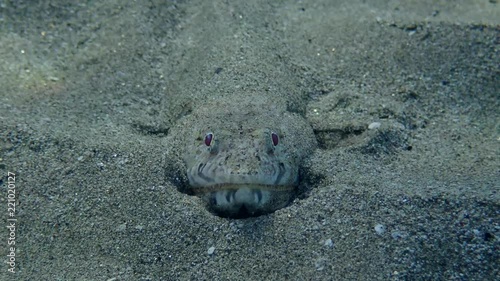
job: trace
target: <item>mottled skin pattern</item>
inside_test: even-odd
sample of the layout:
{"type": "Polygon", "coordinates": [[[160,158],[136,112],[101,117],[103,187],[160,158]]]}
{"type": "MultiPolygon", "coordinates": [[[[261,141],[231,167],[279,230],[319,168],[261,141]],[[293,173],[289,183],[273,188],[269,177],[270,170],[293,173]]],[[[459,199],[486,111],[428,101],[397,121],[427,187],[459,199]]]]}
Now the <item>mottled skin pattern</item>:
{"type": "Polygon", "coordinates": [[[205,104],[180,121],[175,130],[178,137],[177,141],[183,144],[182,156],[189,181],[189,191],[201,197],[212,212],[225,217],[242,217],[255,216],[272,212],[287,205],[293,197],[299,180],[299,168],[302,161],[317,145],[311,128],[300,115],[285,111],[284,104],[278,105],[263,97],[253,97],[249,95],[234,95],[234,99],[225,99],[205,104]],[[207,134],[213,135],[211,141],[206,141],[207,134]],[[275,134],[274,141],[271,134],[275,134]]]}
{"type": "Polygon", "coordinates": [[[294,198],[299,181],[299,170],[304,161],[316,148],[316,140],[312,129],[304,118],[308,94],[307,83],[303,78],[306,69],[296,64],[289,54],[289,48],[296,47],[285,43],[282,31],[283,24],[274,25],[273,6],[256,9],[265,13],[259,18],[252,14],[246,14],[247,5],[269,5],[251,1],[239,2],[222,7],[206,0],[203,13],[198,13],[181,25],[182,30],[172,43],[173,50],[185,50],[170,60],[166,72],[176,71],[169,78],[167,93],[168,102],[166,110],[170,115],[170,127],[167,140],[167,165],[172,164],[168,170],[176,174],[172,179],[183,178],[187,181],[178,181],[181,191],[199,196],[211,211],[218,215],[228,217],[242,217],[255,216],[272,212],[285,206],[294,198]],[[214,138],[206,143],[205,138],[210,132],[214,138]],[[180,173],[186,177],[178,177],[180,173]]]}

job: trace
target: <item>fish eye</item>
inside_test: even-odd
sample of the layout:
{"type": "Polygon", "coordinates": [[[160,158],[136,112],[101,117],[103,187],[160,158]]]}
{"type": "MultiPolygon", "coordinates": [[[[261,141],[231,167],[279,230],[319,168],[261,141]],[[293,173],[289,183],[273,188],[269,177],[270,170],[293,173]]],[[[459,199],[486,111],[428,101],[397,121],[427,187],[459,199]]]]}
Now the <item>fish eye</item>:
{"type": "Polygon", "coordinates": [[[274,146],[277,146],[279,142],[279,138],[277,134],[273,132],[271,132],[271,138],[274,146]]]}
{"type": "Polygon", "coordinates": [[[204,142],[206,146],[211,146],[213,139],[213,133],[207,133],[205,136],[204,142]]]}

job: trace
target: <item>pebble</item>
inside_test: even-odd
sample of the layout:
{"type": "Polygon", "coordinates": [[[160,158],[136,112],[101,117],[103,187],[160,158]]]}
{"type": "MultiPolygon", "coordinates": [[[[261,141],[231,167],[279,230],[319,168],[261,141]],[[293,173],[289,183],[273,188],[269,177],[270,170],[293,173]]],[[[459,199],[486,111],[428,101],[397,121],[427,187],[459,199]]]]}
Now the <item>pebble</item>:
{"type": "Polygon", "coordinates": [[[328,261],[324,258],[320,258],[315,261],[315,266],[317,271],[321,271],[324,270],[327,262],[328,261]]]}
{"type": "Polygon", "coordinates": [[[120,232],[125,231],[127,227],[127,223],[123,223],[123,224],[118,225],[116,229],[116,230],[120,232]]]}
{"type": "Polygon", "coordinates": [[[209,256],[210,255],[213,255],[215,251],[215,246],[214,248],[213,246],[209,248],[207,252],[209,256]]]}
{"type": "Polygon", "coordinates": [[[332,240],[333,239],[327,239],[326,241],[325,239],[324,245],[328,247],[332,248],[334,244],[332,240]]]}
{"type": "Polygon", "coordinates": [[[368,129],[372,130],[373,129],[378,129],[381,125],[381,123],[379,122],[372,122],[372,123],[368,125],[368,129]]]}
{"type": "Polygon", "coordinates": [[[392,238],[396,240],[406,239],[408,237],[408,233],[403,231],[393,231],[391,234],[392,238]]]}
{"type": "Polygon", "coordinates": [[[473,231],[474,235],[478,238],[484,238],[484,236],[481,231],[477,229],[473,229],[473,231]]]}
{"type": "Polygon", "coordinates": [[[375,225],[374,229],[377,234],[379,235],[383,235],[385,233],[386,229],[386,227],[385,226],[381,224],[376,224],[378,225],[375,225]]]}

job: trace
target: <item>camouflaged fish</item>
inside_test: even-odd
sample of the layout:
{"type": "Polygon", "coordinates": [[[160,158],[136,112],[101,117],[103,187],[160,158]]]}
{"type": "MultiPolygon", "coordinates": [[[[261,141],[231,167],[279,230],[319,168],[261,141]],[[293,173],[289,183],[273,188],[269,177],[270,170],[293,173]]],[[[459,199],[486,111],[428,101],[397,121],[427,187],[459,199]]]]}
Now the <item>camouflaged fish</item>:
{"type": "Polygon", "coordinates": [[[180,121],[173,131],[179,137],[177,141],[182,144],[181,154],[189,183],[187,192],[200,196],[212,212],[225,217],[242,217],[255,216],[272,212],[287,205],[294,196],[299,182],[299,168],[305,157],[311,154],[316,145],[312,129],[300,115],[286,111],[285,103],[280,105],[266,97],[234,95],[235,101],[227,99],[205,104],[180,121]]]}
{"type": "Polygon", "coordinates": [[[299,181],[299,171],[304,159],[313,152],[317,144],[311,127],[304,118],[307,92],[301,83],[300,74],[286,58],[286,48],[267,37],[266,32],[254,32],[245,25],[226,23],[237,19],[221,14],[212,15],[211,27],[222,32],[222,36],[213,36],[209,33],[190,33],[176,40],[187,50],[181,65],[186,69],[180,71],[178,80],[183,82],[175,90],[171,90],[171,108],[181,108],[185,114],[170,127],[167,142],[168,151],[167,162],[176,157],[182,159],[179,170],[187,179],[187,183],[180,187],[181,191],[201,197],[209,210],[218,215],[226,217],[241,217],[256,216],[272,212],[285,206],[294,198],[299,181]]]}

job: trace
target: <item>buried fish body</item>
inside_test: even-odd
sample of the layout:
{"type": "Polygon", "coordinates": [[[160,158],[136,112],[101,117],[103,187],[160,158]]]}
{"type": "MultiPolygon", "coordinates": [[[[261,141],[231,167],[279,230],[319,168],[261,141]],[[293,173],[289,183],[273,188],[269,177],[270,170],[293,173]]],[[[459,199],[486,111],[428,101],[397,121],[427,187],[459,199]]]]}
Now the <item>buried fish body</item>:
{"type": "MultiPolygon", "coordinates": [[[[167,88],[166,108],[169,131],[166,139],[168,172],[175,183],[181,172],[184,177],[176,184],[182,192],[199,196],[205,203],[208,209],[218,215],[226,217],[248,217],[270,213],[287,205],[295,197],[299,181],[299,172],[306,157],[312,154],[317,144],[312,128],[304,117],[310,92],[308,79],[303,79],[308,67],[294,61],[281,31],[250,17],[236,18],[208,3],[201,17],[194,17],[178,36],[175,41],[182,50],[182,58],[174,56],[171,61],[178,61],[167,88]],[[197,24],[206,24],[206,17],[210,17],[210,32],[198,32],[197,24]]],[[[265,9],[264,13],[273,18],[272,10],[265,9]]]]}
{"type": "Polygon", "coordinates": [[[181,138],[180,142],[184,144],[181,153],[189,184],[186,191],[202,198],[209,210],[219,216],[241,218],[269,213],[286,206],[294,197],[299,181],[299,168],[304,158],[312,153],[317,144],[312,129],[300,115],[286,111],[284,106],[278,106],[262,96],[253,100],[247,96],[240,96],[237,103],[229,100],[206,104],[181,120],[176,128],[181,131],[175,134],[181,138]]]}

